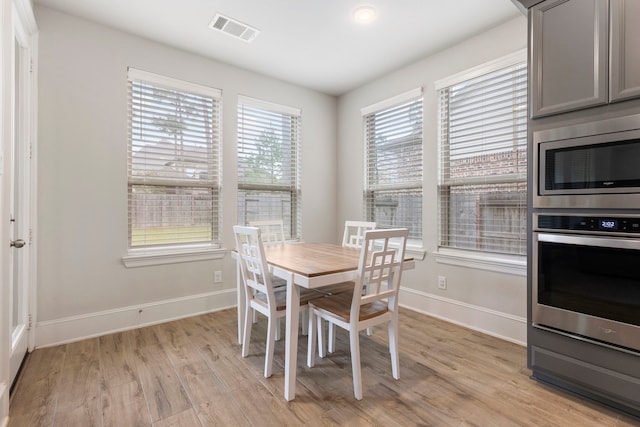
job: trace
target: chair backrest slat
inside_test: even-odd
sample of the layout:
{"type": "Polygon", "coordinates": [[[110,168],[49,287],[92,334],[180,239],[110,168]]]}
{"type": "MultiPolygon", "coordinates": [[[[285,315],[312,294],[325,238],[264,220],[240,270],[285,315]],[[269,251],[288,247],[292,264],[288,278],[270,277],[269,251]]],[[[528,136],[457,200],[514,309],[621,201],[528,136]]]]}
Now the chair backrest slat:
{"type": "Polygon", "coordinates": [[[244,283],[248,300],[252,297],[253,293],[248,289],[250,288],[263,293],[267,295],[268,302],[275,301],[271,279],[261,238],[261,233],[259,228],[255,227],[233,226],[238,254],[238,260],[240,267],[242,279],[244,283]]]}
{"type": "Polygon", "coordinates": [[[351,310],[351,319],[358,319],[361,306],[386,299],[390,310],[395,311],[397,307],[397,296],[405,257],[406,243],[408,235],[408,228],[371,230],[365,232],[363,242],[351,310]]]}
{"type": "Polygon", "coordinates": [[[369,230],[372,230],[376,228],[376,222],[358,221],[354,221],[346,220],[345,224],[343,236],[342,246],[347,247],[358,248],[358,249],[362,247],[364,239],[364,233],[369,230]]]}
{"type": "Polygon", "coordinates": [[[253,221],[249,222],[249,226],[256,227],[260,228],[261,232],[261,238],[264,246],[268,246],[275,245],[285,244],[284,225],[283,220],[263,220],[259,221],[253,221]]]}

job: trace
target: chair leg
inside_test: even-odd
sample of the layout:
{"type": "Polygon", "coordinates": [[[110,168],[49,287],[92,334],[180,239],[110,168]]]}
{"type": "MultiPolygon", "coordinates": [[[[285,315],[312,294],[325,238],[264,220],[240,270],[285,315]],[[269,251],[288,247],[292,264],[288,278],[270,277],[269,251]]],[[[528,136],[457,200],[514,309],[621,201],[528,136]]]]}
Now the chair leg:
{"type": "Polygon", "coordinates": [[[275,337],[275,341],[280,341],[282,337],[281,336],[281,318],[277,318],[276,321],[275,337]]]}
{"type": "Polygon", "coordinates": [[[399,357],[398,334],[398,325],[397,318],[393,320],[389,321],[389,349],[391,357],[392,371],[392,375],[395,380],[400,379],[399,364],[399,357]]]}
{"type": "Polygon", "coordinates": [[[349,330],[350,338],[351,357],[352,365],[352,371],[354,391],[354,395],[357,400],[361,400],[363,396],[362,395],[362,390],[361,371],[360,360],[359,337],[359,333],[353,328],[349,330]]]}
{"type": "Polygon", "coordinates": [[[335,341],[336,327],[334,323],[328,322],[329,323],[328,328],[328,352],[332,354],[335,350],[335,341]]]}
{"type": "Polygon", "coordinates": [[[248,353],[250,338],[251,334],[252,322],[251,312],[255,311],[249,307],[249,303],[247,302],[244,319],[244,323],[242,345],[242,357],[247,357],[248,353]]]}
{"type": "Polygon", "coordinates": [[[269,316],[268,321],[267,338],[265,354],[265,364],[264,377],[269,378],[272,374],[272,368],[274,355],[275,343],[276,327],[279,323],[279,319],[274,319],[275,315],[271,315],[273,316],[269,316]]]}
{"type": "Polygon", "coordinates": [[[315,340],[316,330],[314,327],[315,316],[313,310],[314,309],[309,308],[308,313],[308,338],[307,361],[307,366],[312,368],[315,364],[315,360],[316,342],[315,340]]]}
{"type": "Polygon", "coordinates": [[[303,336],[309,335],[308,334],[308,316],[309,318],[308,311],[310,310],[302,310],[301,313],[302,320],[301,323],[301,332],[303,336]]]}
{"type": "MultiPolygon", "coordinates": [[[[316,316],[317,320],[317,327],[318,341],[317,339],[318,347],[318,353],[320,358],[324,358],[326,356],[325,345],[323,324],[323,320],[320,316],[316,316]]],[[[332,324],[329,320],[329,323],[330,328],[332,324]]]]}

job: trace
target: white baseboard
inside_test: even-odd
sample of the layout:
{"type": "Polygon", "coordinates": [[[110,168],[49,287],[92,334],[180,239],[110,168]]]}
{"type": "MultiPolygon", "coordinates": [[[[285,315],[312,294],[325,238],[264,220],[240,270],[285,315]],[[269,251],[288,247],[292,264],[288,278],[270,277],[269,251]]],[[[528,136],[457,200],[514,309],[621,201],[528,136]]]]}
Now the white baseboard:
{"type": "Polygon", "coordinates": [[[5,382],[1,382],[0,385],[0,427],[5,427],[8,425],[9,417],[8,411],[9,407],[9,388],[5,382]]]}
{"type": "Polygon", "coordinates": [[[402,307],[419,312],[502,339],[521,345],[526,347],[526,318],[515,316],[481,307],[407,288],[401,286],[399,300],[402,307]]]}
{"type": "MultiPolygon", "coordinates": [[[[40,322],[36,326],[36,347],[44,347],[67,343],[120,331],[128,330],[233,307],[237,306],[236,289],[227,290],[162,301],[40,322]]],[[[423,292],[401,287],[399,299],[402,307],[425,314],[521,345],[526,347],[526,319],[500,312],[423,292]]]]}
{"type": "Polygon", "coordinates": [[[36,323],[36,348],[57,345],[117,332],[165,322],[233,307],[237,305],[236,288],[225,290],[132,306],[52,320],[36,323]]]}

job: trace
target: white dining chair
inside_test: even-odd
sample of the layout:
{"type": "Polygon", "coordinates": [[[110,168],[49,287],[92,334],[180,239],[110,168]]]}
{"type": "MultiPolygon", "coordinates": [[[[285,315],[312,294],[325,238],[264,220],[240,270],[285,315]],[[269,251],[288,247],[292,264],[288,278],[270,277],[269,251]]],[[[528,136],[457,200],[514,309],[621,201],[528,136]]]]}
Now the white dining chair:
{"type": "MultiPolygon", "coordinates": [[[[347,220],[345,222],[342,245],[344,247],[348,247],[356,249],[361,249],[364,238],[364,233],[369,230],[372,230],[376,228],[376,222],[355,221],[347,220]]],[[[317,290],[328,296],[340,293],[347,291],[351,291],[352,288],[349,283],[342,283],[340,284],[330,285],[317,290]]],[[[330,329],[330,336],[332,336],[332,332],[330,329]]]]}
{"type": "MultiPolygon", "coordinates": [[[[377,225],[376,222],[364,221],[346,220],[344,226],[342,246],[358,249],[362,248],[364,238],[364,234],[366,231],[375,229],[377,225]]],[[[334,285],[320,291],[328,295],[336,294],[351,290],[348,284],[340,284],[338,285],[334,285]]],[[[330,354],[334,351],[335,343],[335,327],[333,324],[329,324],[328,329],[328,350],[330,354]]],[[[367,330],[367,335],[371,335],[373,330],[369,327],[367,330]]]]}
{"type": "Polygon", "coordinates": [[[262,239],[264,246],[269,246],[283,244],[286,242],[284,231],[284,224],[282,219],[278,219],[276,220],[268,220],[250,221],[249,226],[260,228],[262,239]]]}
{"type": "MultiPolygon", "coordinates": [[[[242,346],[242,357],[247,357],[252,329],[251,312],[253,310],[267,317],[268,321],[265,360],[264,377],[271,377],[277,325],[277,320],[286,316],[286,290],[280,289],[274,289],[271,275],[269,271],[259,228],[255,227],[234,226],[233,228],[246,301],[245,307],[242,346]]],[[[300,295],[301,308],[306,308],[309,300],[320,297],[317,293],[302,289],[300,295]]]]}
{"type": "MultiPolygon", "coordinates": [[[[376,229],[376,222],[346,220],[345,222],[343,234],[342,246],[358,249],[362,247],[365,231],[376,229]]],[[[327,296],[338,294],[343,292],[347,292],[352,290],[350,283],[343,283],[339,284],[331,285],[316,290],[327,296]]],[[[335,344],[335,326],[329,323],[328,330],[328,351],[332,354],[335,344]]],[[[371,335],[372,331],[368,329],[366,334],[371,335]]]]}
{"type": "Polygon", "coordinates": [[[360,249],[364,238],[364,232],[375,229],[376,227],[376,222],[360,221],[346,220],[344,228],[342,246],[346,247],[350,247],[360,249]]]}
{"type": "MultiPolygon", "coordinates": [[[[284,223],[282,219],[276,219],[274,220],[258,220],[249,222],[249,226],[257,227],[261,229],[262,242],[265,247],[286,244],[286,240],[284,230],[284,223]]],[[[308,323],[307,312],[303,311],[301,314],[302,321],[300,323],[301,333],[306,336],[308,332],[307,329],[308,323]]],[[[275,289],[281,288],[286,290],[286,282],[278,278],[273,278],[272,281],[275,289]]],[[[276,341],[281,340],[281,331],[280,322],[278,319],[276,333],[276,341]]],[[[253,316],[254,324],[256,321],[256,315],[254,310],[253,316]]]]}
{"type": "Polygon", "coordinates": [[[309,327],[307,365],[312,368],[315,364],[316,334],[321,357],[324,357],[321,318],[349,332],[354,394],[356,399],[362,399],[362,387],[360,357],[359,332],[375,325],[386,323],[388,328],[393,379],[399,379],[398,318],[398,293],[403,267],[408,229],[386,229],[365,232],[359,263],[358,271],[352,292],[346,292],[309,301],[309,327]]]}
{"type": "MultiPolygon", "coordinates": [[[[342,245],[344,247],[348,247],[357,249],[361,249],[366,231],[375,229],[377,225],[376,222],[364,221],[346,220],[344,227],[342,245]]],[[[350,291],[352,289],[349,283],[332,285],[318,289],[318,291],[328,296],[350,291]]],[[[328,350],[330,354],[334,351],[335,343],[335,326],[330,323],[328,327],[328,350]]],[[[372,331],[370,328],[366,330],[368,335],[372,335],[372,331]]],[[[325,350],[322,348],[321,352],[325,350]]]]}
{"type": "MultiPolygon", "coordinates": [[[[284,229],[284,225],[282,220],[279,220],[263,220],[249,221],[249,226],[260,228],[262,242],[265,247],[285,244],[284,229]]],[[[273,278],[272,282],[275,289],[286,286],[286,282],[281,279],[273,278]]],[[[278,318],[276,329],[276,342],[281,339],[280,331],[281,331],[279,318],[278,318]]],[[[253,323],[256,323],[257,319],[255,309],[252,314],[253,323]]]]}

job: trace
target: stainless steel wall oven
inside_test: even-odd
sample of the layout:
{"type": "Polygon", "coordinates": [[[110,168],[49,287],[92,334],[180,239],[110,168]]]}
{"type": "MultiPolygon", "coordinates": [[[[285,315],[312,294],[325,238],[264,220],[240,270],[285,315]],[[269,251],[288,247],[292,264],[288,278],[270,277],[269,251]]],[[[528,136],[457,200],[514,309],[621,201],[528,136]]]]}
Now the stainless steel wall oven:
{"type": "Polygon", "coordinates": [[[534,326],[572,334],[579,338],[640,353],[640,215],[535,213],[533,217],[534,223],[533,243],[532,298],[532,318],[534,326]]]}
{"type": "Polygon", "coordinates": [[[538,129],[532,131],[530,182],[531,188],[529,259],[529,289],[530,301],[528,337],[528,362],[534,378],[586,396],[640,417],[640,364],[640,113],[560,127],[549,128],[553,121],[536,122],[538,129]]]}

